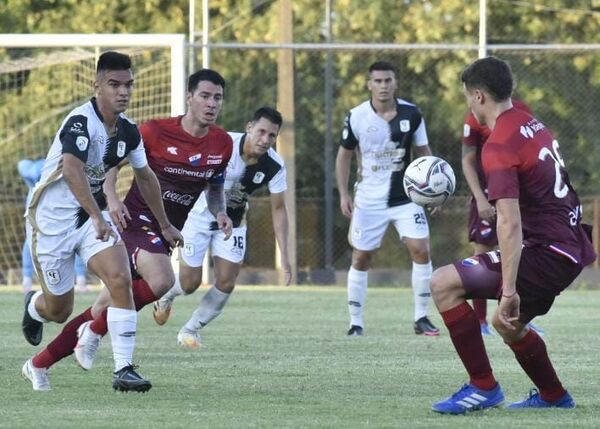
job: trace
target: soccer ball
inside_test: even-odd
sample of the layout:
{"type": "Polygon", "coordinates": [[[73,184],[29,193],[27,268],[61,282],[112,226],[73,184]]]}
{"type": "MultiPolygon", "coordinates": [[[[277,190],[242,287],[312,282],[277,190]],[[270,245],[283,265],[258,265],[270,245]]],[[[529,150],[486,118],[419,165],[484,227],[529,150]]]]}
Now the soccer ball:
{"type": "Polygon", "coordinates": [[[436,207],[443,205],[450,196],[454,193],[456,184],[455,175],[450,165],[444,160],[438,157],[432,156],[424,156],[413,160],[406,169],[403,181],[404,189],[408,197],[415,203],[421,206],[436,207]]]}

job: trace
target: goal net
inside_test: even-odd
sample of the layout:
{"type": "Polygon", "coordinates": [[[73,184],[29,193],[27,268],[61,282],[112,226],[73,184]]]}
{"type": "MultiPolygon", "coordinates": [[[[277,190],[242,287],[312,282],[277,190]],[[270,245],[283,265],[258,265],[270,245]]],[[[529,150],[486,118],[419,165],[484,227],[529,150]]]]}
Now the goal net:
{"type": "MultiPolygon", "coordinates": [[[[132,102],[126,114],[139,123],[151,118],[169,116],[182,113],[184,106],[185,75],[184,68],[184,37],[179,35],[41,35],[0,35],[0,284],[16,284],[20,282],[22,248],[24,240],[24,210],[28,187],[17,167],[20,160],[36,160],[45,158],[55,134],[65,116],[75,107],[85,102],[92,96],[96,60],[103,51],[111,49],[131,55],[135,77],[135,88],[132,102]]],[[[119,191],[125,193],[131,179],[131,172],[124,171],[119,182],[119,191]]]]}

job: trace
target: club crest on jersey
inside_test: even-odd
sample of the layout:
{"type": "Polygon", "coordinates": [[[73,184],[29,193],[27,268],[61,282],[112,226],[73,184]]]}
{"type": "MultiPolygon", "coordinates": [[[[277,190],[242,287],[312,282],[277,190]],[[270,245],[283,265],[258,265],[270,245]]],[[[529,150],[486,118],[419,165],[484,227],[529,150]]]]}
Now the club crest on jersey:
{"type": "Polygon", "coordinates": [[[265,177],[265,175],[264,173],[259,171],[260,172],[256,172],[252,180],[253,183],[258,184],[262,183],[265,177]]]}
{"type": "Polygon", "coordinates": [[[200,159],[201,161],[202,154],[196,154],[189,157],[189,160],[192,166],[198,166],[200,163],[200,159]]]}
{"type": "Polygon", "coordinates": [[[117,145],[117,156],[120,158],[124,157],[126,148],[126,144],[125,141],[119,141],[117,145]]]}
{"type": "Polygon", "coordinates": [[[152,244],[158,245],[162,244],[162,240],[157,236],[155,236],[150,240],[152,244]]]}
{"type": "Polygon", "coordinates": [[[78,149],[83,152],[84,151],[87,149],[88,143],[89,141],[87,137],[83,136],[78,136],[75,143],[78,149]]]}
{"type": "Polygon", "coordinates": [[[408,120],[401,120],[399,124],[400,126],[400,130],[403,132],[408,132],[410,129],[410,121],[408,120]]]}
{"type": "Polygon", "coordinates": [[[177,151],[177,147],[174,147],[172,146],[167,148],[167,153],[174,155],[177,155],[178,153],[177,151]]]}
{"type": "Polygon", "coordinates": [[[479,264],[479,261],[475,258],[470,257],[463,260],[462,263],[463,266],[475,266],[479,264]]]}
{"type": "Polygon", "coordinates": [[[61,280],[60,275],[58,270],[52,269],[54,270],[47,270],[45,274],[46,274],[47,283],[50,285],[55,285],[59,284],[61,280]]]}

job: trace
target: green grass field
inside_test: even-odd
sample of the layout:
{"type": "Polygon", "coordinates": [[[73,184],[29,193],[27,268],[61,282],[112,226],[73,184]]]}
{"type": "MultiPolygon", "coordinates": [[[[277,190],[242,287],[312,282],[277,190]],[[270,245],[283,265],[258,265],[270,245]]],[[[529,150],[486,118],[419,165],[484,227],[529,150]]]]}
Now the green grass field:
{"type": "MultiPolygon", "coordinates": [[[[148,307],[141,312],[135,358],[143,375],[152,380],[154,387],[148,394],[114,393],[111,387],[112,357],[108,337],[103,344],[96,365],[89,373],[79,369],[71,356],[51,369],[52,392],[35,392],[20,374],[22,363],[39,349],[28,345],[21,335],[22,295],[17,291],[0,293],[0,428],[24,428],[369,428],[600,428],[600,342],[596,333],[600,319],[600,291],[569,291],[560,296],[550,314],[537,321],[547,332],[546,341],[560,376],[579,404],[575,410],[512,411],[496,409],[464,416],[441,416],[430,411],[430,404],[455,392],[467,379],[445,329],[439,338],[418,337],[412,333],[412,291],[405,289],[373,288],[369,291],[365,337],[346,338],[347,316],[345,289],[335,287],[293,287],[288,288],[238,287],[224,314],[203,331],[205,347],[195,352],[176,347],[175,333],[196,306],[200,294],[177,301],[172,318],[163,328],[155,325],[148,307]]],[[[522,399],[532,385],[498,337],[485,339],[495,372],[510,401],[522,399]]],[[[95,293],[76,296],[76,312],[92,303],[95,293]]],[[[57,324],[47,324],[43,345],[60,330],[57,324]]],[[[434,323],[442,325],[439,315],[432,309],[434,323]]]]}

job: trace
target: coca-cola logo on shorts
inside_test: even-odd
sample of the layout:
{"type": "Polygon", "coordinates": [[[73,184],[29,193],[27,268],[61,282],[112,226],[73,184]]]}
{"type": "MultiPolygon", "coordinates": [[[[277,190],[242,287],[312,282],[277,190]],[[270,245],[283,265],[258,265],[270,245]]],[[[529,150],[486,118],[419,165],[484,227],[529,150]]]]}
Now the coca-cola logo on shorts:
{"type": "Polygon", "coordinates": [[[168,190],[163,193],[163,200],[170,201],[186,206],[190,206],[194,201],[194,197],[189,194],[181,194],[174,191],[168,190]]]}

